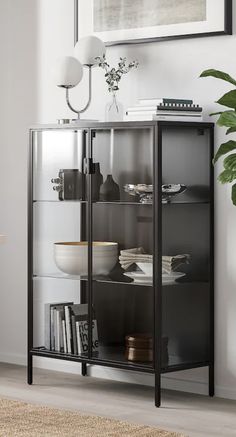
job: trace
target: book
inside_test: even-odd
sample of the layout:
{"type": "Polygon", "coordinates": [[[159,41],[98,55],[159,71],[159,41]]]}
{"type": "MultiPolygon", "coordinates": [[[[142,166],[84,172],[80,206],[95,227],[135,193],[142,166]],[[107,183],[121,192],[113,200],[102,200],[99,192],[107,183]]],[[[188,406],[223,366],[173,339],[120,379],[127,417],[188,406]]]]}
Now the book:
{"type": "Polygon", "coordinates": [[[148,111],[155,111],[160,110],[171,111],[188,111],[201,112],[202,108],[198,105],[194,104],[164,104],[160,103],[162,104],[152,105],[147,106],[145,105],[138,105],[130,107],[127,108],[127,112],[131,112],[148,111]]]}
{"type": "Polygon", "coordinates": [[[198,111],[189,111],[181,110],[183,111],[175,110],[167,110],[169,111],[161,110],[153,110],[151,111],[136,111],[134,112],[130,111],[126,111],[126,115],[136,116],[143,115],[163,115],[178,116],[176,115],[185,116],[183,115],[190,116],[198,116],[198,113],[200,117],[202,113],[202,110],[198,111]]]}
{"type": "MultiPolygon", "coordinates": [[[[77,335],[78,347],[79,354],[84,354],[88,352],[88,324],[87,320],[82,320],[84,321],[76,321],[76,331],[77,335]]],[[[97,321],[94,319],[92,322],[92,352],[94,353],[98,353],[99,344],[98,342],[98,338],[97,321]]]]}
{"type": "Polygon", "coordinates": [[[78,345],[76,329],[76,323],[75,316],[73,313],[71,316],[72,333],[73,349],[73,353],[76,355],[78,355],[78,345]]]}
{"type": "Polygon", "coordinates": [[[65,306],[65,323],[66,329],[67,347],[67,352],[70,354],[74,353],[73,352],[72,331],[71,322],[71,311],[70,306],[66,305],[65,306]]]}
{"type": "Polygon", "coordinates": [[[154,105],[158,105],[162,103],[171,104],[176,104],[174,103],[181,104],[187,104],[191,105],[193,104],[193,100],[191,99],[185,99],[167,98],[150,98],[148,99],[139,99],[139,105],[145,105],[143,106],[154,105]]]}
{"type": "Polygon", "coordinates": [[[46,349],[54,351],[55,349],[55,345],[54,314],[54,309],[60,309],[64,311],[64,305],[73,305],[73,302],[58,302],[54,303],[46,303],[44,306],[44,341],[45,347],[46,349]]]}
{"type": "Polygon", "coordinates": [[[68,353],[67,346],[66,332],[65,321],[66,320],[62,320],[62,326],[63,342],[63,349],[64,353],[68,353]]]}
{"type": "Polygon", "coordinates": [[[203,120],[203,117],[200,115],[193,115],[189,116],[183,115],[156,115],[149,114],[145,115],[124,115],[124,117],[123,121],[127,121],[125,122],[132,121],[179,121],[192,122],[194,121],[199,122],[203,120]]]}

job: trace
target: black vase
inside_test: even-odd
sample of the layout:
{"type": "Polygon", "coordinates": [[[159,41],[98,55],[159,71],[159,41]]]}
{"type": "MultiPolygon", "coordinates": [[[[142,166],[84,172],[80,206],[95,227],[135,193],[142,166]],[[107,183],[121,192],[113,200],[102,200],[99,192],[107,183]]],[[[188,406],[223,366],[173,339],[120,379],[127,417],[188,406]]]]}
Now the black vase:
{"type": "Polygon", "coordinates": [[[101,185],[100,190],[100,201],[116,201],[120,200],[120,192],[118,184],[114,181],[112,175],[108,175],[106,181],[101,185]]]}
{"type": "Polygon", "coordinates": [[[99,163],[95,163],[94,166],[94,172],[92,175],[92,200],[94,201],[98,201],[99,199],[100,188],[103,183],[103,177],[100,171],[100,165],[99,163]]]}

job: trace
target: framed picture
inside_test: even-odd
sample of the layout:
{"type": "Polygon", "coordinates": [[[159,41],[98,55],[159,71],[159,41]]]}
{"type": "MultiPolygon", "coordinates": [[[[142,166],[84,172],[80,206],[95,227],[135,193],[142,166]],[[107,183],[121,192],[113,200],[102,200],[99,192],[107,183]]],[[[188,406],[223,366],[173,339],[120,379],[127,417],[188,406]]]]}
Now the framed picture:
{"type": "Polygon", "coordinates": [[[186,38],[213,35],[232,34],[232,0],[75,0],[76,21],[75,26],[79,38],[90,34],[94,34],[100,38],[108,45],[135,43],[181,38],[186,38]]]}

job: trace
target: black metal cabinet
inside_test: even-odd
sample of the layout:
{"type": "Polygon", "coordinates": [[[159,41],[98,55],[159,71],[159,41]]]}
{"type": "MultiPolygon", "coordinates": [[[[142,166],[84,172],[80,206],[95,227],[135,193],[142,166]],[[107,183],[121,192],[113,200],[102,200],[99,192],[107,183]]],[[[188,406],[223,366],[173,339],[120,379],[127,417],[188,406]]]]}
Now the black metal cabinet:
{"type": "Polygon", "coordinates": [[[214,147],[214,125],[210,123],[164,122],[107,123],[84,123],[61,126],[48,125],[30,129],[29,190],[28,293],[28,383],[32,384],[33,356],[37,356],[81,362],[83,375],[87,374],[87,366],[93,364],[155,374],[155,405],[159,407],[161,400],[161,374],[199,367],[209,367],[209,395],[214,396],[214,183],[212,163],[214,147]],[[88,328],[88,348],[86,352],[50,351],[45,345],[45,303],[70,302],[88,304],[87,324],[88,328]],[[86,254],[86,272],[71,274],[60,272],[52,250],[56,242],[74,242],[85,241],[88,246],[86,254]],[[141,247],[146,254],[153,255],[153,272],[144,280],[137,275],[141,273],[134,264],[126,271],[121,268],[118,257],[121,250],[141,247]],[[100,274],[97,269],[95,247],[93,242],[117,242],[118,251],[114,265],[107,274],[100,274]],[[186,276],[169,283],[164,281],[162,265],[163,256],[174,256],[179,254],[190,254],[190,262],[178,269],[186,276]],[[139,334],[151,337],[151,356],[142,359],[127,354],[127,336],[139,334]],[[163,202],[162,184],[185,184],[187,189],[167,202],[163,202]],[[136,194],[127,190],[127,184],[144,184],[152,186],[152,193],[136,194]],[[98,351],[93,349],[93,322],[96,318],[98,337],[98,351]]]}

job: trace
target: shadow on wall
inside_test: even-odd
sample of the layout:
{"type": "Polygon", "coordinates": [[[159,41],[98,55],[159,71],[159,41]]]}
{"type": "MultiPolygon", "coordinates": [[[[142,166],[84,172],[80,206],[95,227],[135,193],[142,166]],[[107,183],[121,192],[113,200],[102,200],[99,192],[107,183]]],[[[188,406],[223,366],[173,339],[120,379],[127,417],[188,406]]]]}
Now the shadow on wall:
{"type": "Polygon", "coordinates": [[[1,158],[0,163],[0,203],[1,207],[0,224],[0,233],[7,235],[6,245],[1,246],[0,257],[1,304],[0,311],[0,361],[11,361],[12,356],[18,356],[20,361],[24,359],[26,347],[26,308],[27,274],[26,267],[27,215],[27,165],[28,131],[29,126],[37,120],[38,109],[37,104],[38,76],[39,72],[37,55],[38,51],[38,1],[26,0],[17,1],[9,0],[0,4],[0,42],[2,63],[0,75],[1,83],[1,99],[0,112],[1,116],[0,143],[1,158]],[[14,319],[14,330],[12,324],[14,319]]]}

